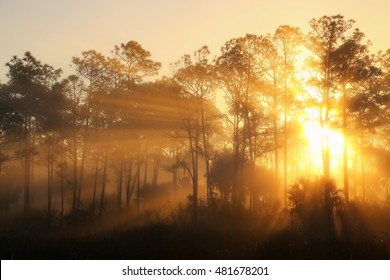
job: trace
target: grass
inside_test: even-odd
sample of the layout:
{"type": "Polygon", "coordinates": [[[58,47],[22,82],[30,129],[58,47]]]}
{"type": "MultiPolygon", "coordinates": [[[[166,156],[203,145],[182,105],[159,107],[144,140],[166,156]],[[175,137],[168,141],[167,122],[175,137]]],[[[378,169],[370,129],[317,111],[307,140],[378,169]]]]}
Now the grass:
{"type": "Polygon", "coordinates": [[[61,223],[59,216],[54,214],[51,223],[47,223],[47,218],[44,212],[35,211],[27,217],[21,214],[12,216],[8,215],[0,218],[3,225],[0,231],[0,259],[390,259],[390,206],[383,205],[350,203],[342,215],[338,219],[339,226],[335,229],[334,234],[327,234],[320,212],[308,217],[298,226],[291,224],[288,215],[282,211],[263,211],[243,210],[237,213],[229,209],[221,210],[210,219],[205,208],[200,210],[198,223],[195,227],[191,221],[190,211],[189,207],[182,207],[164,217],[153,211],[145,211],[138,215],[123,211],[106,212],[103,216],[96,216],[86,212],[71,216],[67,215],[61,223]]]}

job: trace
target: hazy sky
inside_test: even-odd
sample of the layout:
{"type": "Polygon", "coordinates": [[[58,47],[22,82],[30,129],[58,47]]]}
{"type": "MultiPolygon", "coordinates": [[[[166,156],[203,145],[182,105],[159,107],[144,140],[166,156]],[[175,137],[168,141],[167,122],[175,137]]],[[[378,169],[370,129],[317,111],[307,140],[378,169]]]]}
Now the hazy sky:
{"type": "Polygon", "coordinates": [[[286,24],[299,27],[304,31],[308,31],[308,23],[310,19],[328,15],[343,14],[347,19],[351,18],[357,21],[355,26],[361,29],[373,43],[373,50],[384,50],[390,48],[390,2],[386,0],[355,1],[345,0],[304,0],[300,1],[276,0],[117,0],[0,0],[0,81],[5,83],[6,64],[14,54],[22,57],[25,51],[31,51],[34,56],[43,62],[64,70],[66,75],[71,74],[70,64],[72,56],[79,56],[82,51],[94,49],[108,56],[114,46],[132,40],[138,41],[143,47],[152,53],[153,59],[163,64],[162,74],[168,74],[169,64],[174,62],[186,53],[191,53],[203,45],[208,45],[215,55],[227,40],[250,33],[261,35],[274,32],[279,25],[286,24]]]}

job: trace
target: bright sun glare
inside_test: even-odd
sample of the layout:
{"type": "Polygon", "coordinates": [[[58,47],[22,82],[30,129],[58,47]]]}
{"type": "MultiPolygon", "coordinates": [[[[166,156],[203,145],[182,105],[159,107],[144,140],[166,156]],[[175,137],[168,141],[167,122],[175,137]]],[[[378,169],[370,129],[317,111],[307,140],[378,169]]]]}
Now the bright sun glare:
{"type": "Polygon", "coordinates": [[[336,130],[325,127],[322,128],[318,120],[319,116],[319,112],[318,109],[312,108],[306,108],[305,111],[305,118],[302,122],[303,132],[305,137],[307,141],[307,152],[306,156],[311,165],[314,170],[312,171],[320,172],[322,169],[322,148],[329,148],[330,154],[330,164],[331,170],[335,171],[336,168],[342,164],[343,156],[343,152],[344,138],[342,134],[336,130]]]}
{"type": "MultiPolygon", "coordinates": [[[[329,149],[330,159],[330,170],[336,178],[338,172],[342,166],[343,162],[343,155],[344,135],[335,129],[327,127],[321,127],[319,120],[320,118],[320,109],[317,107],[307,107],[302,111],[300,122],[303,129],[303,134],[306,144],[305,158],[307,171],[308,171],[314,175],[318,175],[322,174],[323,167],[322,164],[322,151],[325,147],[329,149]]],[[[305,96],[297,96],[304,103],[307,96],[318,103],[322,102],[322,96],[318,92],[315,87],[307,86],[305,89],[305,96]]],[[[311,77],[309,72],[301,71],[297,77],[307,82],[311,77]]],[[[305,56],[302,59],[304,62],[305,56]]],[[[335,98],[338,99],[339,95],[335,98]]]]}

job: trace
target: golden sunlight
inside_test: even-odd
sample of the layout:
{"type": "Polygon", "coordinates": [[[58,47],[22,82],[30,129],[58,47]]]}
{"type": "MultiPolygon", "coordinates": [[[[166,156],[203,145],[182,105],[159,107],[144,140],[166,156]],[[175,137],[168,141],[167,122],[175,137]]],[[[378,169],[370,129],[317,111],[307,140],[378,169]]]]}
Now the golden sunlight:
{"type": "Polygon", "coordinates": [[[322,169],[322,150],[328,148],[330,153],[330,162],[331,172],[335,173],[342,166],[344,138],[342,134],[336,130],[326,127],[321,127],[319,121],[319,111],[315,108],[307,108],[305,111],[306,116],[302,122],[304,136],[307,141],[307,149],[306,158],[309,162],[311,166],[311,171],[315,173],[321,173],[322,169]]]}

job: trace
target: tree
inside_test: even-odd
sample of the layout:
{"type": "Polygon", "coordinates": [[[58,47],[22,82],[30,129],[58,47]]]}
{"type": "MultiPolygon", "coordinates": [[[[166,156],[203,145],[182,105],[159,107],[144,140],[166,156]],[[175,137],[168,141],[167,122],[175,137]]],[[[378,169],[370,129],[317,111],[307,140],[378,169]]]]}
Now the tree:
{"type": "Polygon", "coordinates": [[[373,62],[368,51],[368,46],[363,44],[362,41],[364,34],[357,29],[356,29],[352,35],[342,39],[343,43],[335,50],[330,53],[330,63],[335,76],[335,89],[340,91],[342,95],[341,109],[342,121],[342,132],[344,137],[343,152],[343,159],[344,191],[346,201],[349,202],[348,170],[348,156],[347,152],[348,138],[348,129],[347,124],[348,114],[347,110],[350,96],[354,89],[356,83],[361,83],[363,79],[372,79],[375,75],[373,62]]]}
{"type": "MultiPolygon", "coordinates": [[[[332,101],[334,97],[335,88],[337,87],[336,74],[333,70],[331,55],[340,46],[345,35],[351,28],[355,20],[345,20],[342,15],[336,15],[334,16],[324,16],[318,19],[311,19],[310,24],[311,30],[308,35],[306,43],[307,48],[312,52],[313,56],[310,58],[311,66],[316,73],[311,82],[318,90],[321,96],[321,100],[319,106],[320,117],[319,119],[320,125],[323,130],[330,127],[330,112],[332,101]]],[[[323,135],[322,151],[323,171],[325,180],[330,179],[330,161],[329,140],[327,135],[323,135]]]]}
{"type": "Polygon", "coordinates": [[[23,119],[21,115],[16,110],[12,105],[12,96],[10,96],[9,91],[6,85],[0,84],[0,176],[2,175],[4,163],[9,160],[9,156],[5,151],[5,147],[9,144],[13,142],[19,142],[21,134],[20,128],[23,123],[23,119]]]}
{"type": "Polygon", "coordinates": [[[141,82],[145,77],[150,76],[156,75],[161,65],[159,62],[154,62],[151,58],[151,53],[143,48],[138,42],[134,41],[130,41],[125,44],[123,43],[119,45],[115,45],[113,53],[116,58],[124,64],[123,68],[125,79],[125,86],[128,92],[130,92],[133,85],[141,82]]]}
{"type": "Polygon", "coordinates": [[[104,86],[106,70],[105,66],[106,62],[105,56],[94,50],[83,51],[81,58],[73,56],[72,61],[76,68],[76,74],[85,79],[88,83],[87,95],[86,97],[84,106],[85,110],[84,125],[83,123],[84,131],[84,142],[80,166],[79,174],[77,174],[77,142],[75,138],[74,139],[73,166],[74,166],[73,183],[73,196],[72,211],[74,212],[78,210],[80,206],[81,197],[80,197],[84,172],[84,167],[86,155],[88,131],[91,125],[92,103],[95,94],[100,88],[104,86]]]}
{"type": "Polygon", "coordinates": [[[66,83],[62,82],[63,83],[57,83],[53,85],[48,95],[42,101],[45,105],[41,107],[43,112],[39,117],[41,125],[41,137],[44,145],[47,149],[46,159],[47,165],[48,209],[47,207],[48,220],[51,221],[52,203],[54,180],[54,168],[56,160],[58,161],[58,157],[60,153],[62,140],[66,139],[65,137],[64,131],[66,131],[68,125],[67,120],[67,113],[66,113],[68,106],[66,98],[66,83]]]}
{"type": "Polygon", "coordinates": [[[249,34],[244,37],[228,40],[221,49],[221,55],[217,58],[216,63],[217,76],[219,84],[225,95],[225,100],[228,107],[230,116],[226,116],[233,129],[232,145],[233,149],[235,168],[235,173],[232,191],[232,203],[234,207],[242,206],[244,202],[244,186],[239,187],[240,177],[247,153],[249,153],[249,158],[254,159],[255,146],[253,140],[255,136],[255,131],[252,126],[254,119],[261,115],[258,111],[260,103],[257,94],[262,87],[260,63],[259,56],[259,45],[262,39],[255,35],[249,34]]]}
{"type": "Polygon", "coordinates": [[[283,138],[284,160],[284,172],[283,179],[284,199],[285,207],[287,204],[287,179],[288,159],[287,155],[288,145],[288,119],[290,108],[292,101],[292,93],[298,86],[296,76],[296,57],[303,42],[303,35],[299,28],[286,25],[283,25],[278,27],[273,36],[273,41],[277,47],[277,51],[281,58],[281,62],[283,97],[283,121],[284,133],[283,138]]]}
{"type": "Polygon", "coordinates": [[[30,204],[31,172],[32,159],[34,143],[34,135],[42,124],[42,120],[47,108],[45,102],[50,94],[52,88],[61,74],[61,69],[55,69],[51,66],[42,63],[33,56],[30,52],[26,52],[22,60],[15,55],[6,65],[9,69],[8,75],[9,80],[8,85],[8,93],[13,109],[23,120],[24,147],[23,151],[24,163],[24,206],[25,210],[29,210],[30,204]]]}
{"type": "MultiPolygon", "coordinates": [[[[174,76],[175,80],[182,86],[184,95],[192,96],[195,102],[195,107],[193,119],[188,120],[194,122],[195,129],[193,133],[188,126],[188,138],[192,133],[194,136],[195,145],[190,146],[191,153],[196,157],[198,156],[198,152],[193,149],[200,149],[200,143],[198,143],[198,126],[199,128],[202,139],[203,155],[205,160],[206,172],[207,194],[207,201],[209,206],[213,207],[212,187],[210,181],[210,151],[209,132],[207,128],[207,121],[214,116],[207,116],[207,112],[205,108],[206,101],[213,99],[213,93],[216,86],[213,67],[209,62],[208,56],[211,53],[206,45],[194,52],[193,56],[185,55],[182,59],[175,63],[174,76]]],[[[197,173],[198,167],[193,167],[193,197],[194,217],[196,217],[196,210],[198,198],[197,196],[198,190],[198,175],[197,173]]],[[[198,163],[198,159],[194,159],[193,164],[198,163]]],[[[192,138],[188,140],[192,143],[192,138]]]]}
{"type": "Polygon", "coordinates": [[[387,128],[389,113],[387,105],[390,97],[388,87],[386,84],[386,66],[381,61],[381,56],[366,56],[363,61],[354,73],[354,78],[351,85],[348,89],[349,96],[345,103],[348,116],[348,130],[351,136],[355,136],[358,141],[358,149],[360,153],[362,198],[366,200],[365,189],[365,172],[366,174],[365,162],[368,158],[367,153],[369,146],[375,142],[373,149],[381,150],[385,154],[387,144],[383,140],[387,138],[387,128]]]}

